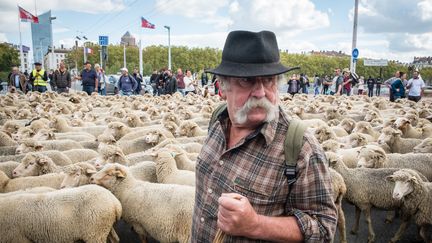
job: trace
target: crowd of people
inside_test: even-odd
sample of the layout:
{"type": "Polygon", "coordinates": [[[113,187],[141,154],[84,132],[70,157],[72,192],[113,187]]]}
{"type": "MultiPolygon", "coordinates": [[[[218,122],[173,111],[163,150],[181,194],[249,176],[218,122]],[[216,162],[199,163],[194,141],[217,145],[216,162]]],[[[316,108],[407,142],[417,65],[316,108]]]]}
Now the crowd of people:
{"type": "MultiPolygon", "coordinates": [[[[425,81],[421,78],[419,70],[415,70],[412,75],[412,78],[408,80],[406,72],[396,71],[394,77],[393,77],[383,82],[380,77],[374,79],[371,75],[367,80],[362,76],[358,77],[356,74],[352,74],[348,68],[340,69],[338,68],[334,70],[334,77],[327,75],[320,77],[317,73],[313,79],[313,92],[315,96],[319,94],[330,95],[353,95],[353,88],[357,87],[357,95],[380,96],[381,94],[381,88],[383,85],[389,89],[389,99],[393,102],[398,99],[405,98],[417,102],[422,98],[425,87],[425,81]]],[[[294,95],[299,93],[308,94],[311,86],[311,79],[305,74],[301,73],[300,75],[292,74],[287,83],[288,86],[287,93],[294,95]]]]}
{"type": "MultiPolygon", "coordinates": [[[[349,96],[353,94],[353,88],[357,87],[357,95],[380,96],[382,86],[389,88],[389,100],[393,101],[403,98],[418,102],[423,95],[425,84],[418,70],[413,71],[412,78],[408,80],[406,72],[396,71],[394,77],[384,81],[379,78],[374,78],[370,75],[367,80],[362,76],[353,75],[348,68],[336,68],[333,76],[328,75],[322,76],[316,74],[312,79],[303,73],[289,76],[287,92],[293,95],[300,93],[308,94],[312,85],[314,96],[321,94],[328,95],[345,95],[349,96]]],[[[35,69],[30,72],[21,73],[17,67],[13,66],[8,78],[8,89],[13,92],[19,90],[25,93],[32,91],[45,92],[49,84],[52,90],[61,93],[68,93],[73,80],[81,80],[82,90],[89,94],[96,92],[102,95],[106,95],[107,77],[101,66],[96,63],[93,68],[91,62],[85,62],[83,70],[77,75],[73,77],[62,61],[57,70],[45,71],[40,62],[35,62],[35,69]]],[[[150,82],[155,96],[179,92],[183,95],[190,93],[198,93],[205,96],[219,93],[219,82],[214,74],[211,80],[203,69],[200,75],[192,74],[191,70],[184,71],[179,67],[175,74],[169,69],[154,70],[150,78],[150,82]],[[208,86],[212,86],[215,90],[210,91],[208,86]]],[[[130,75],[127,68],[120,68],[121,74],[115,87],[120,95],[127,96],[141,94],[144,79],[137,67],[130,75]]]]}

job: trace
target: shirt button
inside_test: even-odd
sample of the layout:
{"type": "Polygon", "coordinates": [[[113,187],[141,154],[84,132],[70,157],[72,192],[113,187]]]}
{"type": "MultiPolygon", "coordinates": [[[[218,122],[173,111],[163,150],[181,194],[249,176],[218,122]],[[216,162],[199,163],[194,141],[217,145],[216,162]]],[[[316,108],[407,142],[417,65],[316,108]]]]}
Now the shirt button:
{"type": "Polygon", "coordinates": [[[212,194],[211,193],[213,192],[211,188],[209,188],[208,191],[208,193],[212,194]]]}
{"type": "Polygon", "coordinates": [[[222,166],[224,163],[224,161],[220,160],[222,161],[219,161],[220,166],[222,166]]]}
{"type": "Polygon", "coordinates": [[[203,224],[204,221],[204,218],[202,217],[201,216],[200,220],[203,224]]]}

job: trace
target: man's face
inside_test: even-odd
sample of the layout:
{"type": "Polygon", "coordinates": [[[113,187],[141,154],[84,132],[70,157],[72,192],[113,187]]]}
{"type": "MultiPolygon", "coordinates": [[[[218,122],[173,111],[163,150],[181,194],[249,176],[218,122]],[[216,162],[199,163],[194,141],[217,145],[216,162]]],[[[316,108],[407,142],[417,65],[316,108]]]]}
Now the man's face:
{"type": "Polygon", "coordinates": [[[124,70],[121,71],[121,72],[123,76],[126,76],[127,74],[128,73],[124,70]]]}
{"type": "Polygon", "coordinates": [[[192,74],[190,73],[192,72],[188,70],[186,74],[189,78],[192,74]]]}
{"type": "Polygon", "coordinates": [[[419,77],[419,72],[416,72],[416,70],[413,74],[413,78],[416,79],[419,77]]]}
{"type": "Polygon", "coordinates": [[[15,67],[12,69],[12,73],[17,74],[18,73],[18,69],[19,68],[15,67]]]}
{"type": "Polygon", "coordinates": [[[35,69],[39,71],[40,69],[41,71],[41,65],[35,65],[35,69]]]}
{"type": "Polygon", "coordinates": [[[183,74],[181,69],[178,69],[177,72],[178,75],[182,75],[183,74]]]}
{"type": "Polygon", "coordinates": [[[274,119],[278,112],[277,99],[278,101],[277,84],[277,76],[268,76],[266,77],[240,78],[233,78],[229,77],[225,82],[228,82],[228,88],[222,92],[222,98],[226,100],[228,105],[228,111],[233,124],[240,127],[254,128],[266,121],[269,121],[274,119]]]}
{"type": "Polygon", "coordinates": [[[64,63],[60,63],[59,65],[60,69],[64,69],[65,68],[65,64],[64,63]]]}
{"type": "Polygon", "coordinates": [[[400,76],[400,72],[398,71],[395,72],[395,77],[399,78],[400,76]]]}
{"type": "Polygon", "coordinates": [[[340,75],[340,69],[336,69],[335,71],[335,75],[340,75]]]}
{"type": "Polygon", "coordinates": [[[138,70],[136,69],[134,69],[134,73],[137,74],[138,72],[138,70]]]}
{"type": "Polygon", "coordinates": [[[91,69],[92,65],[89,63],[85,65],[86,69],[89,70],[91,69]]]}

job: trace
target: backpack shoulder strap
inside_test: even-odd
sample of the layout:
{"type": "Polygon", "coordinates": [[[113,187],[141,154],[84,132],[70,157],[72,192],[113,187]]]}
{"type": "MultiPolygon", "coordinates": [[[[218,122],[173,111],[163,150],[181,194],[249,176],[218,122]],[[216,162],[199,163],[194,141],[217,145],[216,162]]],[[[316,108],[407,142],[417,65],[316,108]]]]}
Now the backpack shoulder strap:
{"type": "Polygon", "coordinates": [[[227,105],[228,104],[224,103],[220,105],[213,111],[209,124],[209,129],[217,120],[217,119],[222,112],[226,109],[227,105]]]}
{"type": "Polygon", "coordinates": [[[286,135],[284,143],[285,163],[286,165],[285,174],[288,178],[289,185],[293,184],[296,180],[296,169],[297,161],[303,145],[303,139],[304,133],[307,127],[298,119],[291,119],[286,135]]]}

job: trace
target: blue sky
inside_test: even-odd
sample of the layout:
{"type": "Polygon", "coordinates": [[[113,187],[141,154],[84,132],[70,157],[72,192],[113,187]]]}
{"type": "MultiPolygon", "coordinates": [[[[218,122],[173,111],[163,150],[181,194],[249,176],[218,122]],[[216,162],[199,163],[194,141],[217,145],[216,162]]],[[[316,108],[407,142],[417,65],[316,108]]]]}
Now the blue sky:
{"type": "MultiPolygon", "coordinates": [[[[51,9],[56,18],[53,24],[55,46],[62,44],[68,47],[73,46],[75,35],[85,35],[92,41],[96,42],[99,35],[108,35],[111,43],[119,43],[121,36],[128,30],[138,39],[142,38],[144,46],[155,44],[167,45],[167,31],[162,26],[171,25],[171,44],[179,45],[222,48],[227,34],[230,30],[243,29],[256,31],[265,29],[273,31],[277,34],[280,49],[298,53],[314,50],[335,50],[350,53],[351,48],[353,0],[60,0],[36,0],[38,14],[51,9]],[[155,30],[140,28],[141,15],[157,26],[155,30]]],[[[381,58],[411,62],[414,56],[432,56],[432,0],[360,0],[358,43],[360,57],[381,58]]],[[[16,1],[0,0],[0,41],[19,43],[17,4],[35,14],[34,0],[22,0],[16,1]]],[[[23,44],[31,46],[30,24],[22,23],[23,44]]]]}

